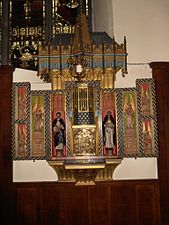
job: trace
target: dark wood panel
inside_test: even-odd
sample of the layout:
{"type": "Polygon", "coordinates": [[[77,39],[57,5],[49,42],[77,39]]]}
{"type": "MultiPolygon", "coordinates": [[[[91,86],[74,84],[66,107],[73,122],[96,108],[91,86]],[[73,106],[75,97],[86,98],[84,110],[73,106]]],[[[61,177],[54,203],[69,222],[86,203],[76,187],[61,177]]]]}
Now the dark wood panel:
{"type": "Polygon", "coordinates": [[[41,208],[40,212],[41,222],[40,224],[47,225],[49,224],[56,225],[72,224],[77,225],[84,225],[88,224],[87,217],[88,209],[87,205],[88,197],[88,191],[86,187],[78,187],[73,185],[67,184],[50,184],[40,188],[40,204],[41,208]]]}
{"type": "Polygon", "coordinates": [[[136,215],[138,223],[138,225],[155,225],[155,221],[156,217],[153,216],[156,215],[155,209],[154,204],[155,206],[154,186],[148,185],[149,186],[142,185],[138,185],[136,188],[136,200],[137,204],[136,209],[136,215]]]}
{"type": "Polygon", "coordinates": [[[70,186],[70,187],[62,189],[62,203],[63,209],[62,213],[64,216],[64,224],[84,225],[88,224],[88,190],[86,187],[70,186]]]}
{"type": "Polygon", "coordinates": [[[16,209],[17,225],[25,224],[38,225],[107,225],[141,225],[143,224],[160,225],[159,208],[158,180],[154,180],[150,181],[128,181],[98,182],[96,186],[75,186],[74,184],[54,183],[14,183],[15,193],[17,193],[17,201],[16,209]]]}
{"type": "Polygon", "coordinates": [[[136,211],[135,213],[136,207],[135,190],[137,183],[129,182],[120,182],[115,185],[112,185],[112,199],[111,197],[113,204],[111,209],[112,213],[112,224],[121,225],[126,224],[135,225],[136,223],[136,211]]]}
{"type": "Polygon", "coordinates": [[[40,188],[40,210],[40,222],[39,224],[47,225],[49,224],[56,225],[60,223],[61,224],[63,224],[63,218],[64,216],[62,212],[61,203],[61,196],[59,187],[56,191],[56,188],[53,187],[52,188],[50,184],[49,187],[40,188]]]}
{"type": "Polygon", "coordinates": [[[12,170],[11,149],[11,96],[12,78],[13,70],[11,67],[7,66],[1,66],[0,69],[0,201],[1,205],[0,216],[1,220],[4,220],[3,225],[8,224],[6,225],[12,224],[12,217],[13,219],[12,208],[13,201],[12,198],[12,170]]]}
{"type": "Polygon", "coordinates": [[[17,216],[16,221],[17,221],[17,225],[35,225],[37,224],[38,214],[37,199],[38,201],[37,194],[37,189],[36,187],[32,188],[28,188],[24,187],[26,188],[17,188],[16,193],[16,212],[17,216]]]}
{"type": "Polygon", "coordinates": [[[111,199],[111,185],[107,184],[107,183],[100,185],[99,186],[99,182],[96,186],[93,186],[89,187],[89,220],[91,225],[101,225],[106,223],[106,225],[111,225],[111,208],[112,204],[111,199]]]}
{"type": "Polygon", "coordinates": [[[156,92],[157,111],[158,125],[159,147],[158,171],[159,179],[160,198],[161,218],[161,224],[164,225],[168,225],[169,223],[169,168],[169,62],[152,62],[154,63],[150,63],[150,67],[152,68],[153,76],[155,80],[156,92]]]}
{"type": "MultiPolygon", "coordinates": [[[[1,66],[0,69],[0,179],[1,185],[9,184],[9,181],[11,184],[12,178],[12,171],[11,150],[11,98],[12,78],[13,69],[7,66],[1,66]]],[[[9,186],[5,187],[8,188],[8,187],[9,186]]]]}

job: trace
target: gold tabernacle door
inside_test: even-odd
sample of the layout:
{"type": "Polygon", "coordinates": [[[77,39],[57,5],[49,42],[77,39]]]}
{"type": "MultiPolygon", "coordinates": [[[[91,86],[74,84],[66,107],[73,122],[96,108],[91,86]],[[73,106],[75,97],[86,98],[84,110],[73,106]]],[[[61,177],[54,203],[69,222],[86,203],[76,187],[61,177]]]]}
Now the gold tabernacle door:
{"type": "Polygon", "coordinates": [[[96,125],[74,125],[72,126],[73,142],[73,154],[77,156],[85,156],[90,155],[88,156],[96,155],[96,133],[97,135],[96,129],[96,125]]]}

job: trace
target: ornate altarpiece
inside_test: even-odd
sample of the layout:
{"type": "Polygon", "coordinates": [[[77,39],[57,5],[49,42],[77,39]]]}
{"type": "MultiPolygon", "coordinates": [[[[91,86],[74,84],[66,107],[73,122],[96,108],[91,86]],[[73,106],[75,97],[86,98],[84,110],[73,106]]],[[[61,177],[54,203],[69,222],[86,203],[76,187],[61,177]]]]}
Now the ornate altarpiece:
{"type": "Polygon", "coordinates": [[[121,70],[123,77],[127,70],[127,63],[126,40],[124,37],[124,43],[119,44],[105,33],[93,33],[89,34],[86,18],[83,12],[83,2],[79,1],[80,6],[77,22],[75,26],[75,33],[70,35],[61,35],[51,41],[47,46],[39,48],[38,63],[39,67],[38,72],[38,76],[46,82],[52,82],[52,90],[44,91],[31,91],[29,83],[15,83],[13,87],[13,159],[17,160],[22,159],[46,159],[50,165],[54,168],[58,175],[58,181],[67,182],[75,182],[80,185],[91,184],[95,184],[95,181],[104,180],[112,180],[113,171],[120,163],[124,157],[154,157],[158,155],[157,140],[157,119],[155,105],[155,91],[153,79],[146,79],[136,80],[136,87],[133,88],[115,89],[114,84],[117,71],[121,70]]]}
{"type": "Polygon", "coordinates": [[[56,90],[30,91],[30,83],[13,83],[13,111],[12,116],[13,126],[13,160],[35,160],[46,159],[52,167],[56,169],[59,181],[75,181],[79,184],[91,184],[98,180],[112,180],[112,168],[116,167],[124,157],[158,157],[157,122],[154,82],[153,79],[137,79],[135,88],[126,88],[118,89],[110,88],[106,89],[101,87],[101,81],[84,81],[80,83],[73,81],[68,81],[64,90],[56,90]],[[57,151],[54,147],[52,124],[57,112],[60,112],[65,123],[65,129],[66,141],[62,155],[58,155],[57,151]],[[104,118],[109,110],[115,120],[115,135],[116,139],[114,147],[106,150],[103,132],[103,128],[104,118]],[[75,97],[80,96],[80,99],[75,97]]]}

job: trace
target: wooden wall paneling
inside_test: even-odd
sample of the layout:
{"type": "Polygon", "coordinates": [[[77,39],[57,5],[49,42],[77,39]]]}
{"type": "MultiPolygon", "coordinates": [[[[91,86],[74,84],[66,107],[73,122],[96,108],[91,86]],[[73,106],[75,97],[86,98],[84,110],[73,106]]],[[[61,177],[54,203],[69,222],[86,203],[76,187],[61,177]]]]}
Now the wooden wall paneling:
{"type": "Polygon", "coordinates": [[[160,199],[161,223],[161,225],[168,225],[169,223],[169,169],[169,62],[153,62],[149,64],[152,69],[153,77],[155,81],[156,92],[157,112],[158,127],[159,145],[159,149],[158,170],[159,181],[160,199]]]}
{"type": "Polygon", "coordinates": [[[104,225],[150,225],[160,225],[158,181],[156,180],[150,180],[146,181],[123,181],[101,182],[97,182],[97,186],[74,186],[74,184],[68,184],[51,182],[39,183],[18,183],[14,184],[16,201],[15,200],[16,214],[17,219],[15,224],[20,225],[29,225],[27,224],[36,225],[104,225]]]}
{"type": "Polygon", "coordinates": [[[137,225],[154,225],[159,224],[159,212],[158,205],[156,205],[156,197],[157,199],[155,188],[153,185],[148,185],[142,184],[144,185],[137,185],[136,188],[136,211],[137,225]]]}
{"type": "Polygon", "coordinates": [[[0,69],[0,201],[1,205],[0,216],[1,220],[4,220],[3,225],[7,225],[12,224],[13,215],[12,210],[13,205],[12,207],[13,202],[12,197],[12,170],[11,149],[11,98],[12,78],[13,70],[14,69],[9,66],[1,66],[0,69]]]}
{"type": "Polygon", "coordinates": [[[17,207],[16,212],[17,218],[16,216],[16,221],[17,225],[23,225],[24,222],[24,225],[36,225],[38,220],[38,215],[39,215],[38,211],[37,202],[38,197],[37,196],[37,188],[35,187],[18,187],[16,191],[16,205],[17,207]]]}
{"type": "Polygon", "coordinates": [[[74,184],[62,184],[56,183],[58,184],[53,184],[43,185],[40,189],[40,206],[41,216],[40,214],[41,219],[39,220],[41,220],[40,224],[47,225],[51,224],[52,225],[64,225],[68,224],[77,225],[87,225],[88,223],[88,202],[87,187],[85,186],[74,186],[74,184]]]}
{"type": "Polygon", "coordinates": [[[88,223],[88,190],[87,186],[75,186],[73,185],[75,184],[71,185],[62,189],[62,203],[64,211],[64,224],[81,225],[87,225],[88,223]]]}
{"type": "Polygon", "coordinates": [[[60,225],[64,224],[64,214],[61,205],[61,198],[60,189],[54,187],[56,186],[51,186],[50,184],[47,186],[42,184],[40,190],[40,222],[39,224],[47,225],[49,224],[56,225],[60,224],[60,225]]]}
{"type": "Polygon", "coordinates": [[[105,224],[108,225],[112,225],[111,220],[111,209],[113,202],[112,204],[111,197],[111,183],[107,183],[107,182],[105,183],[97,183],[96,186],[89,186],[89,196],[88,194],[89,203],[88,207],[89,211],[89,225],[101,225],[105,224]]]}
{"type": "Polygon", "coordinates": [[[121,225],[125,224],[136,225],[136,209],[135,190],[135,183],[123,182],[114,182],[112,186],[112,197],[111,195],[112,206],[111,210],[112,216],[112,224],[117,225],[121,225]]]}

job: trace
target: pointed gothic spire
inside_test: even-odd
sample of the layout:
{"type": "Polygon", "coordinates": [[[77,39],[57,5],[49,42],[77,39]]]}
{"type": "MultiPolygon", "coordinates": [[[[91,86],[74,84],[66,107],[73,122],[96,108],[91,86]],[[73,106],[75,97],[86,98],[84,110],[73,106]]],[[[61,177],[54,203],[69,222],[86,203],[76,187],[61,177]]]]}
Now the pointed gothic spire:
{"type": "MultiPolygon", "coordinates": [[[[77,51],[77,45],[81,46],[79,50],[84,53],[84,45],[91,45],[91,41],[89,31],[88,24],[85,12],[84,1],[85,0],[79,0],[79,6],[77,18],[75,28],[75,32],[73,38],[72,45],[73,49],[76,49],[77,51]]],[[[74,50],[73,52],[75,53],[74,50]]]]}

